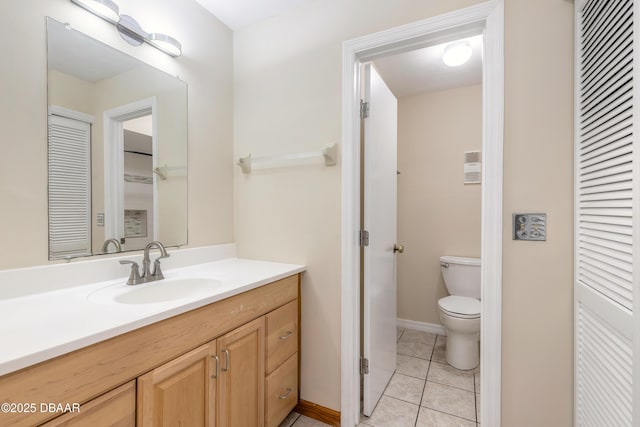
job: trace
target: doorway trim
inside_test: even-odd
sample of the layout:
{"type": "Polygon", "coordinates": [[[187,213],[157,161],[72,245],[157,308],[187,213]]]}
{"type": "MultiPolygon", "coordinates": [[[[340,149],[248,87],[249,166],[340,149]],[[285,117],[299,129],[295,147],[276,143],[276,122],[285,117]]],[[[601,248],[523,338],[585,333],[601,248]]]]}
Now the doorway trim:
{"type": "MultiPolygon", "coordinates": [[[[105,239],[115,237],[119,239],[125,236],[119,233],[124,230],[124,208],[122,194],[124,194],[124,180],[117,177],[123,177],[124,171],[124,147],[123,122],[132,119],[152,114],[152,150],[154,154],[152,167],[155,171],[157,164],[157,136],[158,132],[156,116],[157,112],[157,98],[154,96],[104,111],[103,116],[104,174],[104,221],[105,239]]],[[[154,235],[153,240],[157,240],[158,232],[158,196],[157,181],[154,173],[153,186],[153,213],[154,235]]]]}
{"type": "Polygon", "coordinates": [[[501,422],[501,347],[502,297],[502,201],[503,167],[504,91],[504,0],[493,0],[484,3],[343,42],[342,109],[342,228],[341,322],[342,326],[341,345],[341,426],[348,427],[358,424],[360,412],[360,249],[359,245],[361,181],[360,170],[360,64],[378,57],[411,50],[438,42],[454,34],[464,37],[465,33],[484,31],[483,89],[483,142],[481,248],[482,258],[481,279],[482,283],[481,320],[481,424],[499,427],[501,422]]]}

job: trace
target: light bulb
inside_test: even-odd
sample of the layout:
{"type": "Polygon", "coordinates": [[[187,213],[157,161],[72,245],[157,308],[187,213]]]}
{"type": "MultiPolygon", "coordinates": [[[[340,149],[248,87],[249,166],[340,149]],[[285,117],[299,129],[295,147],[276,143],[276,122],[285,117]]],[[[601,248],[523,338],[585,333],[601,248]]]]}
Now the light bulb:
{"type": "Polygon", "coordinates": [[[442,57],[444,63],[449,66],[454,67],[462,65],[470,59],[472,54],[472,50],[470,44],[467,42],[459,42],[450,44],[446,47],[442,57]]]}

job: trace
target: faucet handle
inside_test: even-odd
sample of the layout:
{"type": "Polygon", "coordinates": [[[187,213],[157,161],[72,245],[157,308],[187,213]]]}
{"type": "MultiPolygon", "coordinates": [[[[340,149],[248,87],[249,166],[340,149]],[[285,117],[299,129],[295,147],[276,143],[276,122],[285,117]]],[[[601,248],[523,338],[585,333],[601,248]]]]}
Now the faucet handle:
{"type": "Polygon", "coordinates": [[[157,258],[154,262],[152,275],[155,279],[153,280],[159,280],[164,279],[163,272],[162,274],[160,259],[168,257],[168,255],[166,256],[162,256],[157,258]]]}
{"type": "Polygon", "coordinates": [[[131,268],[130,275],[127,282],[127,285],[135,285],[140,283],[141,279],[139,270],[139,266],[136,262],[128,260],[120,260],[119,263],[123,265],[130,264],[131,264],[131,268]]]}

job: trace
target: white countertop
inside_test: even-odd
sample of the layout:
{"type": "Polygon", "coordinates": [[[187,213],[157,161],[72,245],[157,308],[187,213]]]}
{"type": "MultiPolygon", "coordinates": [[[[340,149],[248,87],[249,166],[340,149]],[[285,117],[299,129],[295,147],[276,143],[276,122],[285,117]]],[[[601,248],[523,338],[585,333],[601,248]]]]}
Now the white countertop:
{"type": "MultiPolygon", "coordinates": [[[[210,291],[176,300],[144,304],[125,304],[89,296],[108,288],[120,288],[124,290],[133,288],[126,285],[126,277],[102,282],[9,298],[0,299],[0,376],[159,321],[264,285],[305,270],[305,266],[232,258],[186,267],[170,269],[163,272],[167,281],[177,278],[200,278],[213,279],[217,281],[210,291]]],[[[152,282],[141,286],[153,286],[159,282],[152,282]]]]}

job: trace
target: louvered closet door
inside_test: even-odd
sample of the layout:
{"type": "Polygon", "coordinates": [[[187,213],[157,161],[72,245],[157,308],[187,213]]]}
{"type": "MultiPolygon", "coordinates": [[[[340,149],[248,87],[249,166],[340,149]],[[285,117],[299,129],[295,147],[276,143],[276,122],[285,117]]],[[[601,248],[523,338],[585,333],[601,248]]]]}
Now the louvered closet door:
{"type": "Polygon", "coordinates": [[[51,259],[72,256],[91,255],[91,202],[90,147],[90,127],[88,123],[52,115],[49,119],[48,146],[48,191],[49,213],[49,254],[51,259]]]}
{"type": "Polygon", "coordinates": [[[576,151],[575,338],[575,426],[639,426],[638,329],[638,222],[640,215],[638,200],[638,135],[637,122],[640,109],[636,92],[638,61],[634,56],[635,6],[633,0],[587,0],[576,2],[576,151]]]}

